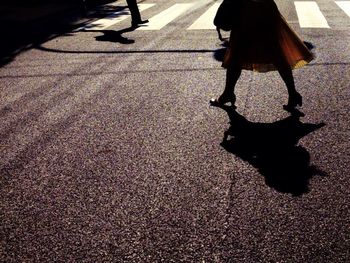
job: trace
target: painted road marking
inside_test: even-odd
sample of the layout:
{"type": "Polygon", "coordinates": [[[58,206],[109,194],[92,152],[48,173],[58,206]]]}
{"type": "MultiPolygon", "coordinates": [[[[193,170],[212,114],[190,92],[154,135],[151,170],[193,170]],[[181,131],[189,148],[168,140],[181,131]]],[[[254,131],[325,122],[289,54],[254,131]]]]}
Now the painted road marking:
{"type": "Polygon", "coordinates": [[[350,1],[335,1],[336,4],[350,17],[350,1]]]}
{"type": "Polygon", "coordinates": [[[149,23],[142,26],[137,29],[138,30],[159,30],[175,19],[179,16],[181,15],[189,9],[195,4],[192,3],[187,3],[183,4],[175,4],[167,9],[154,16],[149,19],[149,23]]]}
{"type": "Polygon", "coordinates": [[[210,8],[193,23],[188,29],[189,30],[209,29],[215,29],[215,27],[213,23],[214,18],[219,6],[220,6],[220,3],[214,3],[210,8]]]}
{"type": "MultiPolygon", "coordinates": [[[[295,1],[294,4],[298,19],[299,24],[301,28],[330,28],[326,19],[322,13],[318,5],[315,1],[295,1]]],[[[137,30],[159,30],[182,15],[194,5],[194,3],[184,3],[180,4],[176,4],[150,18],[148,24],[140,26],[137,30]]],[[[105,29],[128,18],[131,19],[129,8],[115,12],[106,17],[93,22],[75,30],[74,31],[86,30],[97,31],[105,29]]],[[[189,30],[214,30],[215,28],[213,20],[221,2],[217,2],[212,5],[186,29],[189,30]]],[[[345,1],[335,1],[339,8],[342,9],[350,18],[350,1],[345,1]]],[[[154,6],[157,4],[147,4],[141,3],[138,4],[140,12],[141,12],[154,6]]]]}
{"type": "MultiPolygon", "coordinates": [[[[79,28],[79,30],[85,29],[88,30],[103,30],[130,17],[130,12],[128,8],[124,10],[115,12],[108,16],[104,18],[95,21],[83,27],[79,28]]],[[[140,12],[144,11],[145,10],[154,6],[156,4],[138,4],[140,12]]]]}
{"type": "Polygon", "coordinates": [[[330,28],[327,22],[327,21],[320,10],[319,7],[316,2],[312,1],[301,1],[303,2],[297,1],[299,2],[294,2],[299,22],[300,27],[303,28],[330,28]]]}

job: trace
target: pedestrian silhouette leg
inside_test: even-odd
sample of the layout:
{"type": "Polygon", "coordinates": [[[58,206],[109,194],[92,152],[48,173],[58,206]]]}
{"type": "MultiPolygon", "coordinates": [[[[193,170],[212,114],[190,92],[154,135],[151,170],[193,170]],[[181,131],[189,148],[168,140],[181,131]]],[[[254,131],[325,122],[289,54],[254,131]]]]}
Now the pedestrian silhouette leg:
{"type": "Polygon", "coordinates": [[[142,20],[141,17],[137,4],[137,1],[135,0],[126,0],[131,14],[132,21],[131,23],[132,27],[136,27],[141,24],[144,24],[150,22],[147,20],[142,20]]]}
{"type": "Polygon", "coordinates": [[[225,88],[223,92],[218,98],[214,98],[210,100],[210,104],[213,106],[221,106],[225,104],[230,102],[233,108],[235,103],[236,99],[234,92],[234,89],[237,82],[241,74],[242,70],[240,66],[238,65],[233,65],[229,67],[228,67],[226,71],[226,81],[225,88]]]}
{"type": "Polygon", "coordinates": [[[284,109],[288,111],[292,111],[295,107],[300,106],[302,106],[302,97],[296,90],[293,76],[291,67],[290,66],[287,62],[282,59],[275,63],[275,65],[281,77],[285,83],[287,88],[289,99],[288,97],[288,101],[287,105],[284,105],[284,109]]]}

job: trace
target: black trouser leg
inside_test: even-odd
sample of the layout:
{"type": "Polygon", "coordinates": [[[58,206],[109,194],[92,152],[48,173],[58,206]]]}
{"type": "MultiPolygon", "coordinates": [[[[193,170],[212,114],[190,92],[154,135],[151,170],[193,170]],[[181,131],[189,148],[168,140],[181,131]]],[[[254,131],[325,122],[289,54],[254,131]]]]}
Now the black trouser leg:
{"type": "Polygon", "coordinates": [[[132,22],[132,23],[136,23],[141,21],[141,16],[137,5],[137,1],[135,0],[126,0],[127,3],[131,14],[132,22]]]}

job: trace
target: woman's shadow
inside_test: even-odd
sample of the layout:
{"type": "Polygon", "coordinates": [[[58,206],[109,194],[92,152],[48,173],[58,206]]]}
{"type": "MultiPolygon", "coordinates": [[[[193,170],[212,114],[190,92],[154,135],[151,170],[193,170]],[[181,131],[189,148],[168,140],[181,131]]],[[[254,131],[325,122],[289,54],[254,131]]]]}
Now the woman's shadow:
{"type": "Polygon", "coordinates": [[[301,195],[309,191],[309,180],[315,175],[325,175],[318,168],[310,164],[310,155],[304,147],[297,145],[300,139],[310,133],[324,126],[324,123],[317,124],[303,123],[300,121],[298,116],[290,116],[284,119],[271,123],[259,123],[251,122],[237,112],[233,107],[227,106],[222,106],[229,116],[231,125],[225,133],[221,146],[230,152],[253,165],[265,178],[266,184],[280,192],[286,193],[290,193],[295,196],[301,195]]]}

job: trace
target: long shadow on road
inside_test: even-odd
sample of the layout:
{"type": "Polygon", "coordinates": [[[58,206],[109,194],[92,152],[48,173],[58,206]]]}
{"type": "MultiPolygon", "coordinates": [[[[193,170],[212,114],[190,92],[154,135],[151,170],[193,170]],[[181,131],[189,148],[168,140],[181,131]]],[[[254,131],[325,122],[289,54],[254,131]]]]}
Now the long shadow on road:
{"type": "Polygon", "coordinates": [[[315,124],[309,123],[302,123],[298,116],[290,116],[284,119],[271,123],[258,123],[249,121],[243,116],[236,112],[234,108],[229,106],[220,107],[225,110],[229,116],[231,125],[225,133],[221,144],[223,148],[239,157],[243,160],[248,162],[257,169],[265,178],[266,184],[280,192],[292,194],[294,196],[299,196],[309,191],[309,180],[315,175],[324,175],[326,174],[310,163],[310,154],[305,148],[298,144],[300,139],[309,134],[324,126],[324,123],[315,124]]]}
{"type": "Polygon", "coordinates": [[[9,63],[21,52],[42,44],[54,38],[68,33],[77,28],[86,26],[100,18],[108,16],[114,13],[116,17],[125,14],[128,6],[111,6],[106,4],[114,1],[112,0],[97,0],[75,1],[23,1],[13,0],[11,1],[5,1],[0,3],[0,34],[1,38],[0,45],[0,67],[9,63]]]}
{"type": "Polygon", "coordinates": [[[117,31],[113,30],[91,30],[85,29],[81,31],[84,32],[99,32],[103,33],[103,35],[97,36],[95,37],[96,41],[103,41],[115,43],[126,44],[131,44],[135,42],[133,39],[129,39],[121,35],[124,33],[134,31],[135,29],[134,27],[130,27],[120,30],[117,31]]]}

